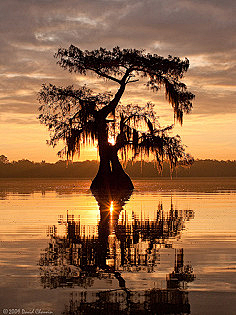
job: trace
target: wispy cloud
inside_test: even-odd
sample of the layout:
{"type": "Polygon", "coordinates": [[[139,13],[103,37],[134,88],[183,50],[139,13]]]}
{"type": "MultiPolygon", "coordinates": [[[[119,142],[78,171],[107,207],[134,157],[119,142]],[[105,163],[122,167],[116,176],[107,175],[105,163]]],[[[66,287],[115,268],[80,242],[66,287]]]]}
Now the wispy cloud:
{"type": "MultiPolygon", "coordinates": [[[[43,82],[50,82],[60,85],[90,83],[92,88],[99,89],[104,87],[104,81],[97,81],[94,77],[78,78],[59,68],[53,56],[59,47],[68,47],[71,43],[83,49],[95,49],[101,46],[109,49],[117,45],[123,48],[143,48],[150,52],[166,56],[170,54],[190,58],[190,69],[185,80],[190,88],[196,95],[193,116],[202,115],[207,116],[232,113],[236,115],[235,94],[236,69],[235,10],[235,1],[207,0],[165,0],[85,0],[77,1],[69,0],[65,1],[59,0],[9,0],[0,2],[0,38],[1,42],[0,61],[0,112],[11,113],[37,114],[37,94],[43,82]]],[[[125,97],[134,97],[135,101],[142,100],[142,94],[132,87],[125,97]]],[[[151,93],[147,97],[160,105],[160,99],[151,93]]],[[[13,122],[21,124],[20,119],[13,122]]],[[[109,90],[113,86],[106,85],[109,90]]]]}

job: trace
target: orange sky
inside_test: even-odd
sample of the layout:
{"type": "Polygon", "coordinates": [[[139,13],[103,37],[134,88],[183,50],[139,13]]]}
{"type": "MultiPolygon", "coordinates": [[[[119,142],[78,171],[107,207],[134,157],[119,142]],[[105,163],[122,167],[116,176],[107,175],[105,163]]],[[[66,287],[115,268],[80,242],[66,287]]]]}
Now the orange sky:
{"type": "MultiPolygon", "coordinates": [[[[96,91],[115,88],[94,77],[80,77],[61,70],[53,56],[59,47],[68,47],[71,43],[83,49],[95,49],[101,46],[109,49],[113,47],[146,49],[147,52],[156,53],[165,57],[169,54],[190,58],[190,69],[183,80],[196,96],[192,113],[186,116],[182,127],[176,126],[173,133],[178,133],[188,147],[187,151],[197,158],[226,159],[236,160],[236,142],[235,65],[235,30],[234,1],[219,1],[181,0],[177,2],[173,0],[166,2],[153,0],[143,1],[96,1],[92,0],[75,2],[71,0],[55,3],[41,0],[29,3],[11,0],[0,3],[2,16],[0,23],[1,27],[0,76],[0,154],[6,155],[10,161],[25,158],[36,161],[44,160],[53,162],[58,159],[56,154],[62,146],[54,149],[45,145],[49,135],[44,126],[40,125],[37,119],[38,111],[37,93],[43,83],[52,83],[58,85],[74,84],[76,86],[86,84],[96,91]]],[[[134,84],[125,94],[122,103],[130,102],[142,104],[150,100],[156,104],[157,112],[163,125],[173,123],[173,112],[165,100],[162,94],[156,95],[138,84],[134,84]]],[[[96,147],[82,151],[81,159],[95,159],[97,156],[96,147]]]]}

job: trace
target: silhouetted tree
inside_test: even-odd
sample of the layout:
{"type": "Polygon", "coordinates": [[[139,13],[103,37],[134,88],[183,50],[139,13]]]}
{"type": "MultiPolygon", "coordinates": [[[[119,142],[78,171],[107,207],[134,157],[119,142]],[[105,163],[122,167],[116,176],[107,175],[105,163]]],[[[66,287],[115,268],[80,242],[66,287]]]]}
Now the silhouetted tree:
{"type": "Polygon", "coordinates": [[[9,163],[9,162],[8,158],[4,155],[0,155],[0,163],[5,164],[9,163]]]}
{"type": "Polygon", "coordinates": [[[39,93],[40,109],[41,113],[39,117],[40,121],[47,126],[51,133],[49,144],[54,146],[62,139],[65,143],[65,148],[59,154],[67,153],[67,158],[73,157],[74,153],[79,153],[81,144],[93,143],[98,142],[100,161],[100,166],[97,174],[91,185],[91,189],[133,188],[132,182],[121,166],[118,157],[118,151],[122,151],[122,158],[126,159],[128,152],[135,158],[140,154],[154,154],[160,167],[165,159],[169,160],[171,167],[179,162],[185,164],[191,162],[192,158],[186,153],[179,136],[172,137],[168,134],[173,125],[162,128],[158,123],[153,104],[149,103],[145,106],[133,105],[120,106],[120,101],[127,85],[138,81],[138,77],[144,78],[146,85],[156,93],[162,85],[165,89],[166,98],[174,109],[175,119],[182,124],[184,112],[189,113],[192,107],[193,94],[188,91],[186,85],[180,81],[189,66],[189,59],[181,60],[177,57],[170,56],[166,58],[153,54],[146,54],[143,50],[114,48],[110,51],[102,48],[90,51],[83,51],[72,45],[67,49],[59,49],[55,56],[59,59],[58,63],[63,68],[82,75],[94,73],[99,77],[117,83],[118,89],[114,96],[107,92],[95,94],[85,86],[75,89],[72,85],[64,88],[50,84],[44,85],[39,93]],[[110,143],[109,138],[112,134],[114,143],[110,143]]]}

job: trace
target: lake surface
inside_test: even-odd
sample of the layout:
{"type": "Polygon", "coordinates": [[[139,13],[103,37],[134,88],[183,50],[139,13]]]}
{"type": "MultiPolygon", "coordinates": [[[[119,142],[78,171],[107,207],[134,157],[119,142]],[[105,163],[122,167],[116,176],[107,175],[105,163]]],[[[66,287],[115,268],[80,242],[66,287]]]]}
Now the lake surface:
{"type": "Polygon", "coordinates": [[[236,178],[196,178],[194,179],[182,179],[134,180],[135,189],[132,194],[122,192],[111,196],[92,195],[89,188],[91,182],[87,180],[54,180],[36,179],[0,180],[0,272],[1,276],[0,289],[0,313],[9,314],[202,314],[236,314],[236,178]]]}

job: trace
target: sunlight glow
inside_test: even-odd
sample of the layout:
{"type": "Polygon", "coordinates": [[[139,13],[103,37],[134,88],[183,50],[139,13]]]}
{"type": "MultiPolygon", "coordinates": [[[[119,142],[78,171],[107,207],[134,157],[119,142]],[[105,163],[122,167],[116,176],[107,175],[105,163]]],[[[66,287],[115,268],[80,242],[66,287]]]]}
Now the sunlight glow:
{"type": "Polygon", "coordinates": [[[113,201],[111,201],[110,210],[110,214],[112,214],[114,210],[114,206],[113,201]]]}
{"type": "Polygon", "coordinates": [[[114,137],[110,137],[108,140],[108,141],[113,147],[115,144],[115,138],[114,137]]]}

